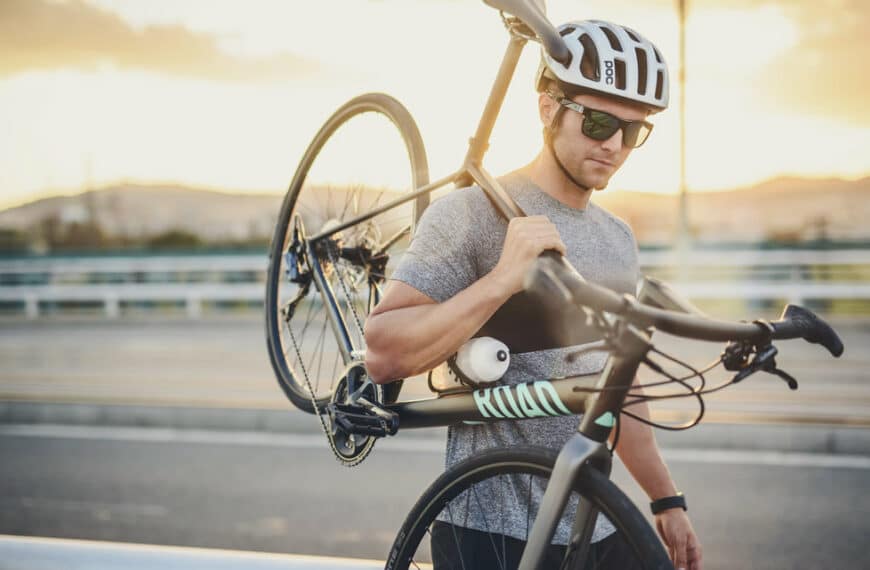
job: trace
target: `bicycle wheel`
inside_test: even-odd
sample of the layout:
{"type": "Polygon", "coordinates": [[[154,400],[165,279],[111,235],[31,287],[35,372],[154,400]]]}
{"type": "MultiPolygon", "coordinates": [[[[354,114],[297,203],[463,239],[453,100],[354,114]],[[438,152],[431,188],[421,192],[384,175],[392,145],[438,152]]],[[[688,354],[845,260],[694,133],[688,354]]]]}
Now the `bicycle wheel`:
{"type": "MultiPolygon", "coordinates": [[[[432,567],[436,569],[513,569],[517,567],[545,487],[555,462],[556,452],[541,448],[513,448],[486,451],[454,465],[435,481],[417,502],[398,533],[386,564],[386,570],[432,567]],[[527,513],[504,512],[501,507],[509,500],[522,501],[527,513]]],[[[575,569],[577,563],[566,554],[571,523],[579,501],[589,501],[601,513],[595,535],[610,533],[604,540],[593,542],[582,569],[674,569],[658,537],[627,497],[601,473],[592,468],[584,468],[563,514],[563,520],[540,568],[553,569],[575,569]]]]}
{"type": "Polygon", "coordinates": [[[379,301],[380,289],[402,251],[407,248],[414,225],[428,202],[428,194],[333,234],[317,243],[308,243],[308,237],[325,232],[385,204],[398,196],[428,183],[428,166],[421,137],[412,116],[398,101],[384,94],[367,94],[349,101],[329,118],[311,142],[298,167],[282,203],[271,245],[265,297],[267,345],[272,366],[285,394],[296,407],[313,414],[315,400],[320,411],[329,400],[342,372],[351,361],[361,359],[364,349],[363,324],[371,308],[379,301]]]}

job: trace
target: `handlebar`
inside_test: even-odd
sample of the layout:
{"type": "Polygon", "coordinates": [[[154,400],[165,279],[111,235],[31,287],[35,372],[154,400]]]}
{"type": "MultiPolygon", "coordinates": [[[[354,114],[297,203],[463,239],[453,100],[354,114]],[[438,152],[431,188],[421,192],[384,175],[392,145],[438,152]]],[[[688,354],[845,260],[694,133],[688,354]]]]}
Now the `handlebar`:
{"type": "Polygon", "coordinates": [[[545,13],[542,0],[483,0],[486,4],[501,11],[511,14],[519,19],[535,33],[550,56],[567,67],[572,59],[572,54],[554,27],[548,19],[545,13]]]}
{"type": "Polygon", "coordinates": [[[609,289],[587,282],[558,252],[548,251],[541,254],[534,268],[526,275],[525,289],[537,295],[561,295],[566,301],[620,316],[633,324],[643,327],[652,327],[673,335],[707,341],[727,341],[744,340],[758,343],[770,340],[803,338],[809,342],[823,345],[833,356],[838,357],[843,353],[844,347],[836,332],[824,321],[807,309],[794,305],[788,305],[778,321],[772,322],[735,323],[713,319],[708,317],[662,309],[642,304],[630,295],[620,295],[609,289]]]}

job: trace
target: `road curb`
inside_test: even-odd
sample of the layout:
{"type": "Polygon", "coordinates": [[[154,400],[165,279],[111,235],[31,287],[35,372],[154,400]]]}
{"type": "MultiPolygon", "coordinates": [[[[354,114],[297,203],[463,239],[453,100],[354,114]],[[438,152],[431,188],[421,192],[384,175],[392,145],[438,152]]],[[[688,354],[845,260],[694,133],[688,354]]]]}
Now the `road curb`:
{"type": "MultiPolygon", "coordinates": [[[[125,404],[64,403],[46,402],[0,401],[0,424],[50,424],[239,431],[254,431],[303,434],[320,433],[321,428],[314,416],[295,410],[224,408],[184,406],[153,406],[125,404]]],[[[870,428],[813,424],[729,424],[703,423],[691,429],[677,432],[662,430],[655,431],[660,447],[667,449],[724,449],[836,454],[870,456],[870,428]]],[[[444,438],[444,428],[402,430],[402,438],[444,438]]]]}

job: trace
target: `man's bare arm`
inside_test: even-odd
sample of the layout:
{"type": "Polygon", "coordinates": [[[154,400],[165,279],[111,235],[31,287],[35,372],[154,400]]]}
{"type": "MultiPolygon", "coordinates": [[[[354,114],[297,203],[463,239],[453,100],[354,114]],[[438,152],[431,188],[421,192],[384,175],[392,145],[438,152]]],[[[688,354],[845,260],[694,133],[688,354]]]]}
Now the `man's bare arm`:
{"type": "Polygon", "coordinates": [[[396,281],[390,282],[385,298],[368,317],[364,328],[367,346],[366,367],[374,382],[383,383],[410,376],[426,371],[443,362],[474,334],[510,296],[491,273],[450,299],[440,304],[407,284],[396,281]]]}
{"type": "Polygon", "coordinates": [[[514,218],[509,224],[501,256],[495,268],[481,279],[446,301],[439,303],[407,284],[391,281],[382,301],[370,314],[365,324],[366,354],[366,367],[374,382],[384,383],[414,375],[430,369],[444,361],[475,333],[510,296],[521,290],[525,273],[543,250],[554,249],[564,254],[565,248],[554,225],[544,215],[514,218]]]}

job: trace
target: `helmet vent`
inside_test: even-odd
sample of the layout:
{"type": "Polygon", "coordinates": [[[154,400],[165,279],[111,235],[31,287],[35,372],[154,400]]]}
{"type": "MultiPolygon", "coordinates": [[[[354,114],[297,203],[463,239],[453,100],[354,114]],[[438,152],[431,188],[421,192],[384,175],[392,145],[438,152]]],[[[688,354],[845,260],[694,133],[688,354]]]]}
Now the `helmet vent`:
{"type": "Polygon", "coordinates": [[[618,59],[614,60],[615,74],[615,84],[617,89],[621,90],[625,90],[626,86],[626,74],[625,61],[618,59]]]}
{"type": "Polygon", "coordinates": [[[638,95],[646,95],[647,75],[647,60],[646,51],[639,47],[635,47],[635,54],[637,59],[638,69],[638,95]]]}
{"type": "Polygon", "coordinates": [[[613,50],[621,52],[624,51],[622,47],[613,31],[606,27],[600,27],[601,31],[605,34],[613,50]]]}
{"type": "Polygon", "coordinates": [[[580,72],[587,80],[600,81],[600,68],[598,52],[592,39],[587,33],[580,36],[579,40],[583,47],[583,55],[580,62],[580,72]]]}
{"type": "Polygon", "coordinates": [[[655,94],[655,98],[660,101],[662,97],[663,86],[664,80],[663,73],[660,69],[657,73],[657,80],[655,94]]]}
{"type": "Polygon", "coordinates": [[[654,53],[655,53],[656,61],[661,64],[663,61],[661,56],[657,48],[653,47],[654,53]]]}
{"type": "Polygon", "coordinates": [[[642,43],[641,41],[636,34],[630,29],[626,27],[623,28],[632,40],[638,43],[642,43]]]}
{"type": "Polygon", "coordinates": [[[559,32],[562,37],[568,36],[569,35],[573,33],[576,29],[575,27],[571,26],[570,26],[563,29],[559,32]]]}

